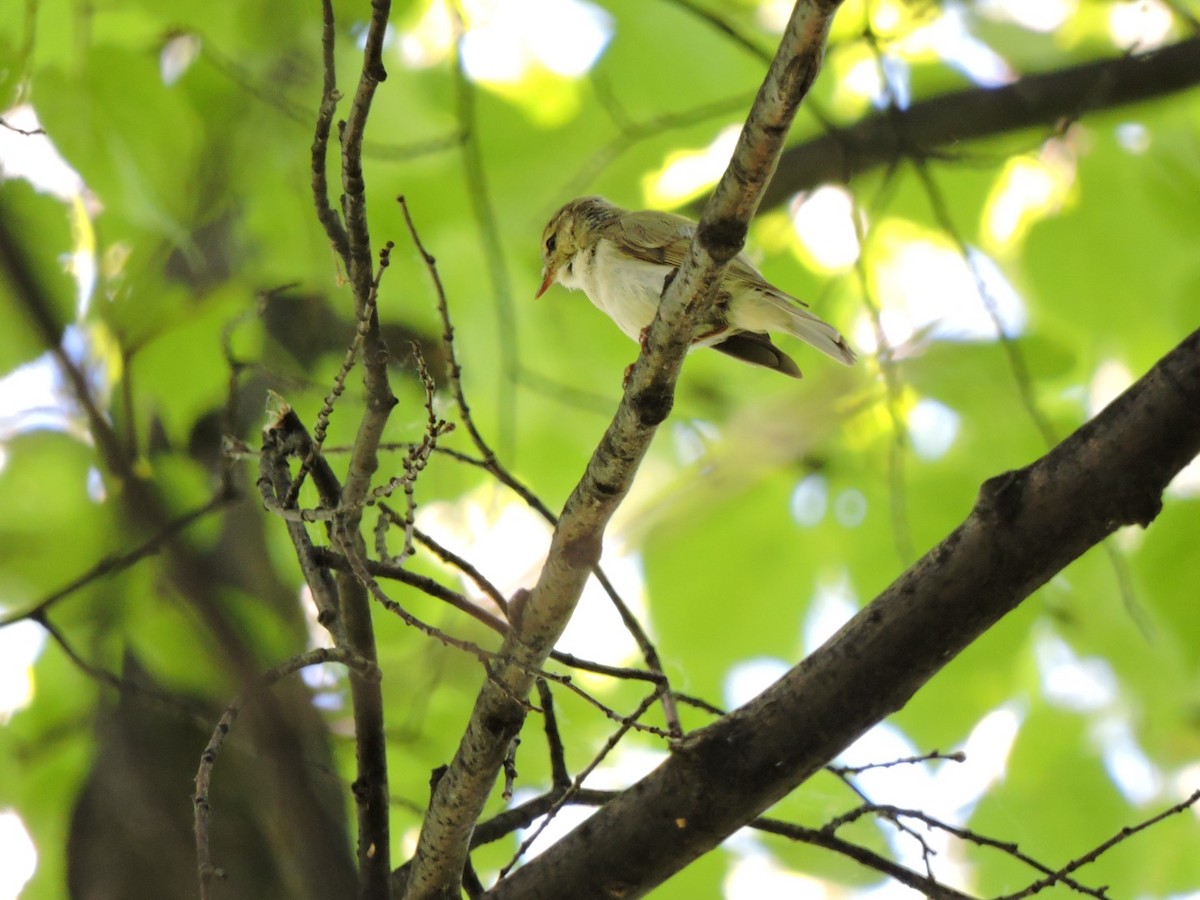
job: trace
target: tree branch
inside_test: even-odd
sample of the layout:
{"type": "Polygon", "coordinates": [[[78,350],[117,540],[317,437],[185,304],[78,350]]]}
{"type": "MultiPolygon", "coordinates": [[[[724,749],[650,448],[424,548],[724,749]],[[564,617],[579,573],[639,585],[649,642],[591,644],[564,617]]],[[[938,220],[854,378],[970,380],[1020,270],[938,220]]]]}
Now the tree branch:
{"type": "Polygon", "coordinates": [[[1030,128],[1048,128],[1065,119],[1183,91],[1200,84],[1200,38],[1192,38],[1147,54],[1102,60],[1024,77],[1002,88],[965,90],[918,102],[903,110],[889,110],[787,149],[780,162],[779,171],[761,202],[768,208],[784,203],[795,193],[829,182],[848,182],[856,176],[879,166],[891,166],[908,157],[929,157],[965,142],[1030,128]]]}
{"type": "Polygon", "coordinates": [[[573,898],[640,897],[783,797],[883,717],[898,709],[945,664],[1075,558],[1125,524],[1147,525],[1157,516],[1166,484],[1200,451],[1200,333],[1194,332],[1106,409],[1034,464],[987,480],[969,517],[826,643],[755,700],[687,737],[664,764],[487,894],[496,900],[562,897],[567,885],[573,898]]]}
{"type": "Polygon", "coordinates": [[[460,896],[459,887],[472,832],[510,744],[522,727],[526,712],[524,704],[536,671],[547,657],[564,628],[599,557],[604,529],[625,496],[658,426],[671,411],[676,377],[695,328],[701,323],[729,260],[741,249],[749,222],[772,174],[796,110],[819,68],[829,27],[840,0],[803,0],[797,3],[779,49],[754,104],[730,164],[702,218],[685,263],[667,289],[617,413],[565,507],[538,582],[524,601],[510,604],[511,630],[481,692],[456,755],[437,785],[423,827],[405,895],[410,900],[449,900],[460,896]]]}
{"type": "MultiPolygon", "coordinates": [[[[396,403],[387,374],[388,349],[380,330],[362,163],[363,137],[375,91],[387,75],[381,58],[390,9],[390,0],[371,0],[372,11],[364,42],[363,65],[347,120],[341,130],[342,158],[342,212],[349,280],[353,290],[356,318],[362,331],[362,356],[366,400],[343,485],[334,537],[349,558],[362,558],[364,546],[360,530],[362,507],[378,464],[378,448],[390,412],[396,403]]],[[[360,897],[381,900],[389,895],[390,851],[387,764],[382,695],[379,683],[351,671],[350,682],[355,725],[357,776],[353,786],[357,812],[360,897]]],[[[377,658],[367,587],[352,573],[338,573],[336,582],[343,632],[348,650],[374,664],[377,658]]],[[[341,230],[332,226],[333,216],[322,208],[322,197],[316,196],[317,211],[335,247],[342,253],[341,230]]],[[[323,100],[317,133],[325,120],[327,101],[323,100]]],[[[326,39],[331,37],[328,5],[325,9],[326,39]]],[[[332,72],[326,72],[326,95],[334,83],[332,72]]],[[[327,68],[333,64],[333,54],[327,50],[324,57],[327,68]]]]}

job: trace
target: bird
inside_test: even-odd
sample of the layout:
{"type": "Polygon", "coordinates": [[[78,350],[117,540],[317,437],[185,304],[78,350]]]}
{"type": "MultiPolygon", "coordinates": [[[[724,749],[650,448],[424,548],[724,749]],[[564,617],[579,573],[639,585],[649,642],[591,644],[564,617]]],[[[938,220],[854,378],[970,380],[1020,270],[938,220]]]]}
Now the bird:
{"type": "MultiPolygon", "coordinates": [[[[542,233],[542,281],[534,299],[542,296],[556,282],[571,290],[582,289],[594,305],[609,316],[626,335],[644,345],[645,334],[656,313],[662,294],[684,259],[697,226],[692,220],[672,213],[651,210],[629,211],[595,195],[566,202],[550,219],[542,233]]],[[[692,347],[707,346],[745,362],[800,379],[802,372],[794,360],[771,341],[770,331],[791,334],[844,365],[852,365],[857,357],[838,330],[807,310],[807,304],[769,283],[741,252],[729,264],[708,317],[698,326],[692,347]]]]}

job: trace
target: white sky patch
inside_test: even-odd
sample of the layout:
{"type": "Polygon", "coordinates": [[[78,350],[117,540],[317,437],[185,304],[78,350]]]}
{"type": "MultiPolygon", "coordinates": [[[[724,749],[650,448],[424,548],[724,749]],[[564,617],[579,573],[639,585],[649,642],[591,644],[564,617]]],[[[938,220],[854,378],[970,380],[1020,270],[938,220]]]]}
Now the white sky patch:
{"type": "Polygon", "coordinates": [[[30,880],[36,870],[37,860],[36,848],[20,817],[15,811],[10,809],[0,811],[0,900],[17,900],[26,883],[30,880]]]}
{"type": "Polygon", "coordinates": [[[86,493],[88,497],[93,503],[98,504],[105,502],[108,496],[103,474],[97,466],[89,466],[86,477],[86,493]]]}
{"type": "Polygon", "coordinates": [[[768,31],[778,34],[783,32],[788,22],[794,6],[793,0],[763,0],[758,5],[756,11],[756,18],[761,27],[768,31]]]}
{"type": "MultiPolygon", "coordinates": [[[[879,54],[864,52],[846,66],[837,88],[847,96],[865,99],[878,109],[894,106],[900,109],[908,108],[912,99],[912,63],[938,59],[981,86],[994,87],[1012,83],[1016,78],[1016,73],[1006,60],[988,45],[974,36],[968,26],[969,17],[960,3],[946,2],[937,15],[908,30],[889,44],[887,50],[879,54]]],[[[871,6],[872,26],[878,34],[888,34],[906,28],[903,19],[908,13],[896,4],[880,2],[871,6]]]]}
{"type": "MultiPolygon", "coordinates": [[[[933,238],[906,233],[909,227],[900,224],[893,229],[880,228],[880,247],[870,273],[881,308],[881,324],[889,344],[894,347],[920,336],[953,341],[996,341],[998,331],[987,306],[992,304],[1007,334],[1015,337],[1024,331],[1027,315],[1023,300],[990,257],[975,249],[969,249],[969,264],[953,247],[933,238]],[[979,289],[982,283],[987,299],[979,289]]],[[[879,350],[872,324],[863,317],[856,328],[853,343],[867,354],[879,350]]]]}
{"type": "MultiPolygon", "coordinates": [[[[1181,800],[1191,795],[1200,783],[1200,760],[1182,767],[1174,773],[1170,780],[1171,795],[1181,800]]],[[[1194,804],[1190,809],[1191,816],[1196,819],[1200,819],[1200,808],[1194,804]]]]}
{"type": "Polygon", "coordinates": [[[859,608],[857,598],[850,584],[847,576],[843,573],[840,579],[821,585],[808,607],[803,626],[803,653],[807,656],[823,644],[857,613],[859,608]]]}
{"type": "Polygon", "coordinates": [[[66,203],[86,193],[86,187],[81,176],[66,162],[46,134],[22,134],[12,129],[20,129],[27,132],[37,131],[41,126],[33,108],[28,105],[20,105],[3,113],[3,118],[11,128],[0,128],[0,175],[5,179],[25,179],[40,192],[48,193],[66,203]]]}
{"type": "MultiPolygon", "coordinates": [[[[549,545],[550,527],[524,505],[511,500],[501,500],[494,490],[482,489],[454,501],[437,501],[421,506],[417,513],[417,526],[447,548],[472,561],[476,566],[507,599],[518,588],[533,584],[549,545]]],[[[473,601],[492,612],[499,612],[488,596],[471,580],[460,574],[460,589],[473,601]]]]}
{"type": "Polygon", "coordinates": [[[961,748],[966,758],[964,763],[941,762],[935,777],[938,798],[944,809],[953,810],[956,821],[965,822],[973,812],[974,807],[990,788],[1004,779],[1010,754],[1025,716],[1014,705],[1008,704],[991,711],[976,724],[961,748]]]}
{"type": "Polygon", "coordinates": [[[202,48],[201,38],[196,34],[185,32],[173,37],[165,43],[160,53],[160,76],[165,85],[170,86],[177,82],[199,56],[202,48]]]}
{"type": "Polygon", "coordinates": [[[925,53],[932,54],[979,85],[985,87],[997,87],[1015,81],[1016,74],[1006,60],[990,47],[970,33],[967,23],[967,15],[959,2],[946,2],[938,16],[930,22],[919,27],[904,37],[900,45],[905,53],[919,55],[925,53]]]}
{"type": "Polygon", "coordinates": [[[1081,658],[1046,626],[1036,637],[1034,650],[1044,697],[1054,705],[1090,717],[1089,735],[1113,784],[1131,804],[1141,805],[1160,797],[1167,780],[1139,745],[1133,730],[1128,712],[1121,703],[1118,680],[1109,663],[1097,657],[1081,658]]]}
{"type": "Polygon", "coordinates": [[[1127,122],[1116,125],[1115,134],[1118,145],[1132,155],[1142,156],[1149,150],[1152,143],[1152,134],[1144,124],[1137,122],[1127,122]]]}
{"type": "Polygon", "coordinates": [[[13,714],[29,705],[34,695],[33,665],[45,644],[45,631],[33,621],[21,621],[0,629],[0,726],[7,724],[13,714]]]}
{"type": "Polygon", "coordinates": [[[829,488],[827,480],[823,475],[811,474],[802,479],[793,490],[790,502],[790,510],[793,518],[800,526],[811,527],[815,526],[823,520],[829,505],[829,488]]]}
{"type": "Polygon", "coordinates": [[[1076,12],[1080,0],[975,0],[974,7],[978,13],[996,21],[1011,22],[1029,30],[1047,33],[1058,30],[1076,12]]]}
{"type": "Polygon", "coordinates": [[[843,271],[854,265],[859,256],[860,247],[853,217],[856,213],[850,193],[842,186],[824,185],[813,191],[797,195],[791,206],[791,221],[811,266],[817,270],[831,273],[843,271]]]}
{"type": "Polygon", "coordinates": [[[716,183],[727,167],[736,145],[740,130],[740,126],[731,126],[722,130],[708,147],[697,151],[676,151],[669,154],[663,166],[656,172],[649,173],[643,180],[643,192],[650,207],[671,207],[679,205],[716,183]]]}
{"type": "Polygon", "coordinates": [[[704,458],[710,446],[720,439],[720,431],[714,423],[698,419],[688,419],[676,422],[672,425],[671,434],[676,457],[681,465],[690,465],[698,462],[704,458]]]}
{"type": "Polygon", "coordinates": [[[1046,141],[1039,155],[1023,155],[1009,159],[994,182],[983,210],[981,231],[986,246],[1001,253],[1014,251],[1022,244],[1032,226],[1039,221],[1058,214],[1070,201],[1076,181],[1076,162],[1075,155],[1068,142],[1060,139],[1046,141]]]}
{"type": "Polygon", "coordinates": [[[531,53],[545,67],[558,74],[574,78],[582,77],[595,65],[613,35],[613,20],[608,13],[596,5],[578,0],[531,0],[525,3],[505,3],[506,7],[529,7],[528,11],[522,11],[518,17],[534,26],[527,38],[531,53]]]}
{"type": "MultiPolygon", "coordinates": [[[[522,502],[507,498],[489,486],[452,502],[432,502],[418,509],[417,525],[442,545],[468,559],[509,600],[517,589],[534,585],[549,547],[551,530],[548,524],[522,502]]],[[[636,645],[601,586],[592,578],[586,586],[577,609],[556,647],[560,650],[611,664],[624,664],[637,653],[636,645]]],[[[647,622],[644,576],[639,555],[623,551],[617,539],[606,540],[603,561],[605,571],[627,605],[642,623],[647,622]]],[[[499,614],[489,597],[472,580],[460,575],[460,589],[474,602],[494,613],[499,614]]],[[[576,678],[588,679],[588,673],[580,673],[576,678]]]]}
{"type": "Polygon", "coordinates": [[[724,680],[723,691],[723,701],[725,708],[731,710],[743,705],[756,697],[785,674],[791,666],[784,660],[768,657],[756,657],[737,663],[730,668],[724,680]]]}
{"type": "MultiPolygon", "coordinates": [[[[306,667],[299,673],[305,684],[314,691],[313,704],[319,708],[330,711],[341,711],[345,706],[344,690],[346,683],[345,668],[331,662],[306,667]]],[[[332,644],[332,638],[328,630],[318,622],[318,612],[310,587],[304,583],[298,591],[298,597],[304,616],[308,633],[308,648],[327,647],[332,644]]]]}
{"type": "MultiPolygon", "coordinates": [[[[79,413],[52,354],[48,351],[35,360],[19,367],[0,379],[0,443],[10,440],[18,434],[41,429],[64,432],[81,441],[91,441],[84,417],[79,413]]],[[[96,365],[89,337],[83,330],[69,325],[64,331],[62,344],[70,359],[78,366],[85,376],[97,405],[104,408],[107,404],[113,378],[103,365],[96,365]]]]}
{"type": "Polygon", "coordinates": [[[1041,691],[1048,701],[1062,708],[1081,713],[1099,711],[1114,704],[1117,698],[1117,680],[1108,663],[1098,658],[1080,659],[1071,647],[1046,628],[1036,638],[1034,650],[1041,683],[1041,691]]]}
{"type": "MultiPolygon", "coordinates": [[[[24,179],[37,191],[52,196],[65,204],[63,212],[72,225],[72,246],[62,246],[62,263],[77,285],[77,311],[81,316],[86,312],[96,281],[95,237],[91,219],[103,208],[75,170],[70,167],[46,134],[23,134],[8,128],[0,128],[0,180],[24,179]]],[[[73,411],[56,364],[50,352],[0,375],[0,444],[27,430],[49,429],[67,432],[80,439],[87,439],[86,429],[73,411]]],[[[74,361],[84,369],[102,404],[108,387],[106,376],[88,362],[88,337],[81,329],[69,326],[63,336],[63,345],[74,361]]],[[[4,120],[12,127],[34,133],[41,127],[34,108],[22,104],[3,113],[4,120]]]]}
{"type": "MultiPolygon", "coordinates": [[[[874,801],[919,809],[945,821],[963,825],[989,789],[1004,778],[1008,759],[1024,717],[1014,706],[1004,705],[982,716],[958,750],[965,754],[965,761],[938,760],[868,770],[853,777],[874,801]]],[[[922,755],[899,729],[885,722],[872,728],[838,758],[839,765],[860,766],[922,755]]]]}
{"type": "MultiPolygon", "coordinates": [[[[931,780],[929,773],[923,765],[915,764],[911,766],[869,769],[854,776],[856,782],[866,793],[877,801],[925,809],[931,780]],[[904,777],[895,777],[899,770],[904,777]]],[[[886,721],[874,726],[843,751],[836,759],[836,764],[853,767],[870,765],[919,755],[920,752],[898,728],[886,721]]]]}
{"type": "MultiPolygon", "coordinates": [[[[594,577],[588,581],[578,606],[556,647],[561,650],[594,660],[614,664],[624,664],[638,656],[637,644],[624,626],[610,599],[594,577]]],[[[646,629],[651,629],[646,603],[645,582],[640,555],[625,552],[618,541],[606,539],[603,560],[605,572],[622,598],[646,629]]],[[[573,676],[578,680],[586,680],[591,677],[584,671],[573,676]]],[[[601,678],[600,683],[611,685],[611,679],[601,678]]]]}
{"type": "MultiPolygon", "coordinates": [[[[583,0],[467,0],[463,4],[466,30],[462,42],[463,63],[468,76],[479,82],[510,83],[522,80],[535,65],[567,78],[577,78],[587,73],[600,57],[613,34],[613,20],[605,10],[583,0]]],[[[430,67],[441,63],[449,54],[455,38],[455,23],[446,3],[439,0],[431,5],[415,27],[400,36],[399,51],[406,64],[415,67],[430,67]]]]}
{"type": "Polygon", "coordinates": [[[875,108],[885,105],[886,96],[884,78],[877,61],[872,55],[858,60],[851,65],[837,85],[837,90],[850,96],[867,99],[875,108]]]}
{"type": "Polygon", "coordinates": [[[874,32],[881,34],[888,34],[900,28],[903,24],[907,13],[902,4],[896,0],[876,0],[869,5],[870,26],[874,32]]]}
{"type": "Polygon", "coordinates": [[[1147,805],[1161,795],[1165,782],[1164,776],[1150,760],[1140,746],[1126,717],[1117,715],[1107,715],[1093,725],[1091,736],[1101,750],[1104,766],[1110,778],[1128,802],[1134,805],[1147,805]]]}
{"type": "Polygon", "coordinates": [[[96,281],[95,235],[91,220],[103,209],[96,197],[87,187],[80,176],[64,159],[46,134],[38,132],[41,126],[34,108],[24,103],[2,114],[9,128],[0,128],[0,180],[24,179],[38,192],[51,195],[66,205],[64,212],[72,227],[72,246],[61,248],[63,268],[71,274],[77,284],[77,306],[80,317],[86,312],[96,281]]]}
{"type": "Polygon", "coordinates": [[[1109,11],[1109,31],[1115,45],[1136,52],[1143,52],[1155,49],[1163,45],[1172,33],[1174,17],[1167,5],[1157,0],[1132,0],[1127,2],[1113,4],[1109,11]]]}
{"type": "Polygon", "coordinates": [[[1166,492],[1169,496],[1182,499],[1200,497],[1200,458],[1197,458],[1183,468],[1167,486],[1166,492]]]}
{"type": "Polygon", "coordinates": [[[413,28],[402,33],[398,42],[399,53],[406,66],[413,69],[429,68],[440,64],[446,59],[453,45],[455,34],[455,25],[447,3],[442,0],[434,0],[427,8],[424,15],[413,28]]]}
{"type": "Polygon", "coordinates": [[[880,93],[872,100],[877,109],[892,106],[902,110],[907,109],[911,102],[911,67],[906,59],[891,53],[883,53],[878,57],[876,64],[880,71],[880,93]]]}
{"type": "Polygon", "coordinates": [[[20,433],[41,429],[64,431],[70,430],[71,418],[59,397],[59,379],[57,367],[49,355],[19,367],[0,379],[0,444],[20,433]]]}
{"type": "Polygon", "coordinates": [[[909,438],[915,454],[920,458],[931,461],[939,459],[947,453],[952,446],[959,432],[961,417],[951,408],[935,400],[926,398],[921,400],[908,412],[907,421],[909,438]]]}
{"type": "Polygon", "coordinates": [[[727,900],[760,900],[772,897],[781,898],[788,897],[809,900],[824,900],[844,895],[842,890],[812,877],[785,868],[769,852],[754,845],[754,849],[744,848],[732,862],[722,883],[723,897],[727,900]]]}
{"type": "Polygon", "coordinates": [[[1095,371],[1087,387],[1087,414],[1090,419],[1098,414],[1130,386],[1134,381],[1132,373],[1124,364],[1116,360],[1109,359],[1102,362],[1095,371]]]}
{"type": "MultiPolygon", "coordinates": [[[[593,808],[581,805],[567,804],[558,811],[554,818],[541,832],[522,856],[522,861],[526,862],[556,843],[595,812],[593,808]]],[[[542,789],[526,788],[516,788],[510,806],[515,807],[535,799],[542,794],[542,789]]],[[[545,816],[534,819],[529,828],[518,831],[518,841],[523,842],[545,823],[545,816]]]]}

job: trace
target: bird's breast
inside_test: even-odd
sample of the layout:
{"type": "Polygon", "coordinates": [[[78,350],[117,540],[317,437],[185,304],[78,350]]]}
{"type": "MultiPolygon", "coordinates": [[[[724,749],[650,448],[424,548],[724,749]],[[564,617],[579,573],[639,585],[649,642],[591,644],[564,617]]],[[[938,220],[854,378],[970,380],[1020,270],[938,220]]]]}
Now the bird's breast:
{"type": "Polygon", "coordinates": [[[589,248],[581,249],[574,257],[568,271],[560,273],[560,281],[569,288],[583,290],[593,304],[608,315],[626,335],[636,340],[653,319],[657,309],[666,276],[671,272],[670,267],[633,259],[618,251],[611,241],[602,239],[589,248]]]}

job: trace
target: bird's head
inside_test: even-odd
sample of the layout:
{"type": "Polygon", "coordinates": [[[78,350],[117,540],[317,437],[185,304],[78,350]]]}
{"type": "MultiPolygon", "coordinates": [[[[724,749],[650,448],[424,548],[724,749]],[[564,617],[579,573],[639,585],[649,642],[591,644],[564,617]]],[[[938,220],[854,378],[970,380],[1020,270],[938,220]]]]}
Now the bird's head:
{"type": "Polygon", "coordinates": [[[599,238],[604,226],[619,217],[621,210],[603,198],[594,196],[575,199],[562,207],[551,217],[542,234],[542,257],[543,261],[542,282],[534,298],[540,297],[554,282],[561,281],[564,273],[569,276],[572,272],[574,258],[580,250],[588,248],[599,238]]]}

